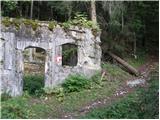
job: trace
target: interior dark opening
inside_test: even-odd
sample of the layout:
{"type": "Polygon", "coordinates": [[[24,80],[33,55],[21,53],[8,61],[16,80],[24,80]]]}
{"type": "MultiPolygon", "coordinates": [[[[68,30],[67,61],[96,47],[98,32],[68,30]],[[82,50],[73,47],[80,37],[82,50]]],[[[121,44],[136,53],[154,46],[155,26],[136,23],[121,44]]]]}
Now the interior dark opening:
{"type": "Polygon", "coordinates": [[[76,66],[78,61],[78,52],[77,54],[78,49],[77,45],[73,44],[71,44],[67,43],[67,44],[62,45],[62,66],[76,66]]]}

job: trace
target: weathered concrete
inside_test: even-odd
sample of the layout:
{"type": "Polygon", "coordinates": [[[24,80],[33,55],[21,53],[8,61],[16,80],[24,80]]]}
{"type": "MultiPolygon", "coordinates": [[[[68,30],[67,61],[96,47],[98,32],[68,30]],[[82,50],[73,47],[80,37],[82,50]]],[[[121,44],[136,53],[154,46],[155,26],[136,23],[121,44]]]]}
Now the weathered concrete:
{"type": "Polygon", "coordinates": [[[89,77],[93,75],[96,71],[101,70],[100,64],[101,62],[101,49],[99,45],[100,41],[100,33],[96,36],[92,35],[92,30],[87,28],[83,28],[79,29],[78,27],[73,27],[69,30],[67,32],[58,25],[53,31],[48,30],[47,24],[37,28],[35,31],[30,27],[22,24],[19,30],[16,30],[14,26],[6,27],[1,24],[0,30],[1,28],[0,51],[0,76],[1,88],[1,92],[5,92],[9,93],[13,96],[22,95],[23,91],[23,75],[24,63],[23,52],[25,48],[30,47],[38,47],[42,48],[46,51],[45,72],[45,87],[52,87],[58,84],[62,83],[69,74],[78,73],[84,74],[89,77]],[[68,66],[66,67],[62,66],[62,61],[57,61],[57,57],[62,57],[62,45],[67,43],[71,43],[78,46],[78,61],[77,66],[72,67],[68,66]]]}

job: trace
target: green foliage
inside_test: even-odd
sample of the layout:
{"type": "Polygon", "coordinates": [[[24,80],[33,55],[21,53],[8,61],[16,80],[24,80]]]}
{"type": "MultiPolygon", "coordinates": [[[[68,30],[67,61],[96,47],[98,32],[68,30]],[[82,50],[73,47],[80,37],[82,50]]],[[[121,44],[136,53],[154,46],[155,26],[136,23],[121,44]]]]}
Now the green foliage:
{"type": "Polygon", "coordinates": [[[53,30],[56,26],[57,25],[56,21],[51,21],[50,23],[49,21],[48,29],[52,31],[53,31],[53,30]]]}
{"type": "MultiPolygon", "coordinates": [[[[27,115],[27,117],[23,117],[22,115],[22,118],[35,119],[41,118],[45,119],[50,118],[60,118],[60,115],[61,117],[63,113],[75,112],[75,111],[80,109],[82,106],[97,100],[98,99],[102,99],[107,97],[105,96],[110,96],[114,93],[118,86],[120,86],[121,82],[121,79],[127,79],[122,76],[123,78],[120,79],[115,81],[109,81],[107,80],[103,81],[102,79],[102,86],[100,86],[99,82],[96,81],[101,79],[101,74],[99,73],[89,80],[91,81],[89,87],[83,88],[78,92],[71,92],[67,93],[65,90],[65,88],[61,86],[57,86],[56,88],[44,88],[44,92],[45,90],[47,94],[43,94],[43,96],[38,98],[32,95],[30,96],[28,92],[26,90],[22,96],[18,98],[21,102],[22,101],[20,104],[17,102],[19,111],[22,113],[23,112],[25,112],[24,116],[27,115]],[[26,98],[26,102],[22,102],[25,101],[22,99],[26,98]],[[60,103],[59,101],[64,101],[60,103]],[[27,113],[26,111],[31,111],[27,113]],[[59,97],[58,99],[58,95],[59,93],[59,97]],[[64,95],[64,97],[60,97],[64,95]],[[94,88],[92,89],[89,88],[94,88]]],[[[9,118],[13,118],[9,116],[10,115],[14,114],[15,118],[20,118],[19,115],[17,116],[17,112],[11,111],[4,107],[9,102],[12,107],[15,101],[18,101],[14,98],[9,99],[9,100],[2,102],[3,109],[3,113],[6,112],[3,115],[3,118],[8,118],[5,116],[7,113],[8,117],[9,118]]],[[[86,79],[86,77],[85,76],[81,77],[86,79]]],[[[126,75],[125,73],[122,74],[126,75]]],[[[85,79],[80,79],[83,80],[85,79]]]]}
{"type": "Polygon", "coordinates": [[[7,27],[9,27],[12,23],[8,17],[4,17],[6,18],[2,19],[2,24],[6,26],[7,27]]]}
{"type": "Polygon", "coordinates": [[[40,75],[27,75],[25,76],[24,77],[24,91],[28,91],[29,94],[37,96],[41,95],[43,93],[43,89],[42,89],[44,86],[44,76],[40,75]]]}
{"type": "Polygon", "coordinates": [[[51,8],[55,11],[56,11],[56,14],[57,12],[59,17],[60,15],[60,19],[64,20],[63,21],[67,20],[71,17],[72,9],[73,5],[72,7],[72,1],[59,1],[51,2],[53,1],[48,1],[47,4],[47,6],[51,8]]]}
{"type": "Polygon", "coordinates": [[[72,75],[67,78],[62,85],[62,86],[64,89],[64,91],[68,93],[73,92],[78,92],[82,90],[83,89],[89,88],[90,86],[90,80],[85,77],[85,76],[80,75],[76,74],[78,75],[72,75]]]}
{"type": "Polygon", "coordinates": [[[9,16],[10,12],[12,12],[18,7],[17,4],[18,6],[18,1],[9,0],[5,0],[4,2],[3,0],[2,9],[3,7],[2,14],[2,15],[7,16],[9,16]]]}
{"type": "Polygon", "coordinates": [[[95,109],[90,112],[85,116],[82,118],[103,119],[124,119],[124,118],[131,119],[153,119],[158,118],[158,100],[159,102],[158,91],[159,88],[158,83],[158,77],[156,78],[152,77],[148,84],[150,84],[148,89],[140,88],[136,91],[119,101],[111,105],[106,107],[106,106],[101,108],[95,109]]]}
{"type": "Polygon", "coordinates": [[[20,19],[14,19],[13,18],[12,23],[16,28],[18,30],[19,30],[21,23],[20,19]]]}
{"type": "Polygon", "coordinates": [[[55,87],[51,88],[53,87],[46,87],[42,89],[44,90],[46,94],[51,95],[51,94],[55,94],[57,99],[59,100],[57,101],[63,102],[64,98],[65,95],[64,90],[61,86],[59,86],[55,87]]]}
{"type": "Polygon", "coordinates": [[[78,48],[77,47],[73,47],[62,51],[62,55],[64,60],[68,60],[68,57],[69,59],[71,55],[76,52],[78,48]]]}
{"type": "Polygon", "coordinates": [[[115,35],[116,34],[120,32],[121,30],[121,23],[120,22],[116,20],[113,20],[109,22],[109,31],[113,34],[115,35]]]}
{"type": "Polygon", "coordinates": [[[140,67],[142,65],[146,63],[144,62],[147,62],[148,57],[147,59],[147,54],[144,50],[143,53],[141,49],[141,51],[138,51],[137,54],[137,58],[135,59],[132,57],[130,57],[126,58],[126,61],[131,65],[136,68],[140,67]]]}
{"type": "Polygon", "coordinates": [[[21,22],[20,21],[19,19],[15,19],[15,18],[11,20],[7,17],[6,17],[2,19],[2,24],[6,26],[7,27],[9,27],[11,25],[16,26],[14,27],[18,30],[20,27],[21,22]]]}
{"type": "Polygon", "coordinates": [[[6,101],[2,101],[1,106],[1,118],[4,119],[25,119],[30,118],[28,117],[34,114],[30,111],[32,110],[27,109],[30,107],[27,102],[27,99],[23,96],[21,97],[17,97],[10,99],[6,101]]]}
{"type": "MultiPolygon", "coordinates": [[[[156,71],[154,71],[153,73],[152,71],[152,75],[151,78],[149,82],[149,89],[145,90],[146,89],[142,89],[140,92],[139,98],[140,104],[139,104],[141,109],[141,113],[139,113],[139,115],[141,119],[145,118],[149,119],[147,118],[152,119],[158,119],[159,117],[159,91],[159,78],[158,74],[160,74],[156,71]]],[[[158,68],[157,69],[158,71],[158,68]]]]}
{"type": "Polygon", "coordinates": [[[87,16],[84,14],[77,12],[75,15],[74,19],[68,21],[63,23],[62,25],[64,29],[67,29],[71,27],[72,26],[76,26],[88,28],[92,28],[93,30],[97,32],[100,31],[99,26],[95,23],[92,22],[94,21],[87,20],[87,16]]]}
{"type": "Polygon", "coordinates": [[[23,23],[27,26],[31,26],[33,30],[36,30],[37,29],[39,25],[37,20],[23,19],[23,20],[15,18],[11,19],[7,17],[6,17],[2,19],[2,24],[6,26],[7,27],[9,27],[11,25],[16,26],[14,27],[18,30],[19,29],[21,24],[23,23]]]}
{"type": "Polygon", "coordinates": [[[26,26],[31,26],[34,31],[39,27],[38,21],[36,20],[24,19],[23,22],[26,26]]]}

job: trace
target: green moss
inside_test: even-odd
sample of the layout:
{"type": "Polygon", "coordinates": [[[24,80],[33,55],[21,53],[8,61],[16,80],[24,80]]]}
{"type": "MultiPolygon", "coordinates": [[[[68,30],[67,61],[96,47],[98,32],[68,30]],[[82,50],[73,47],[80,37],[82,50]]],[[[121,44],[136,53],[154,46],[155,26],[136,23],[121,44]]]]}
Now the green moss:
{"type": "Polygon", "coordinates": [[[24,19],[23,22],[26,26],[31,26],[34,31],[38,28],[39,25],[37,20],[34,20],[24,19]]]}
{"type": "Polygon", "coordinates": [[[19,30],[21,23],[20,19],[13,19],[12,24],[17,28],[15,29],[19,30]]]}
{"type": "MultiPolygon", "coordinates": [[[[76,14],[76,15],[73,20],[70,20],[66,22],[62,23],[60,23],[61,27],[65,29],[66,30],[70,28],[72,26],[76,26],[83,27],[87,28],[92,29],[92,32],[94,36],[97,36],[97,34],[100,30],[98,24],[93,23],[93,21],[87,20],[87,17],[85,15],[81,14],[76,14]]],[[[34,31],[41,25],[38,24],[38,20],[22,19],[24,20],[14,18],[14,19],[11,20],[10,18],[6,17],[7,18],[3,18],[2,23],[4,25],[7,27],[11,26],[9,25],[14,25],[17,30],[19,29],[21,24],[24,23],[24,25],[29,26],[31,26],[34,31]]],[[[53,31],[53,30],[57,25],[58,23],[55,21],[51,21],[50,23],[49,21],[48,29],[52,31],[53,31]]]]}
{"type": "Polygon", "coordinates": [[[6,27],[10,27],[8,26],[12,25],[12,23],[8,17],[7,17],[2,20],[2,24],[6,26],[6,27]]]}
{"type": "Polygon", "coordinates": [[[33,20],[25,19],[21,21],[20,19],[13,18],[15,19],[11,20],[7,17],[2,20],[2,24],[6,26],[7,27],[11,26],[9,25],[14,25],[17,30],[19,29],[21,24],[23,23],[28,26],[31,26],[33,30],[36,30],[37,29],[39,25],[38,26],[38,21],[37,20],[33,20]]]}
{"type": "Polygon", "coordinates": [[[71,26],[70,22],[65,22],[61,24],[62,26],[62,28],[67,29],[69,29],[71,26]]]}
{"type": "Polygon", "coordinates": [[[49,21],[48,29],[52,31],[53,31],[53,30],[56,26],[57,25],[56,21],[51,21],[50,23],[49,21]]]}
{"type": "Polygon", "coordinates": [[[16,19],[11,20],[7,17],[2,20],[2,24],[6,26],[7,27],[11,26],[9,25],[14,25],[18,31],[19,28],[21,23],[20,20],[15,18],[16,19]]]}

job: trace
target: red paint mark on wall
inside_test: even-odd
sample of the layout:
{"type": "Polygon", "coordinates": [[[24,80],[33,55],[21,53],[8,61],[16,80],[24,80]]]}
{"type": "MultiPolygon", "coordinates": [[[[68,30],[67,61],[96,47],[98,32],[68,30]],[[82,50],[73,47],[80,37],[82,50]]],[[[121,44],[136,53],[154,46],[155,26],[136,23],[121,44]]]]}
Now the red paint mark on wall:
{"type": "Polygon", "coordinates": [[[56,57],[56,61],[58,64],[61,60],[62,62],[62,58],[63,57],[60,56],[56,57]]]}

